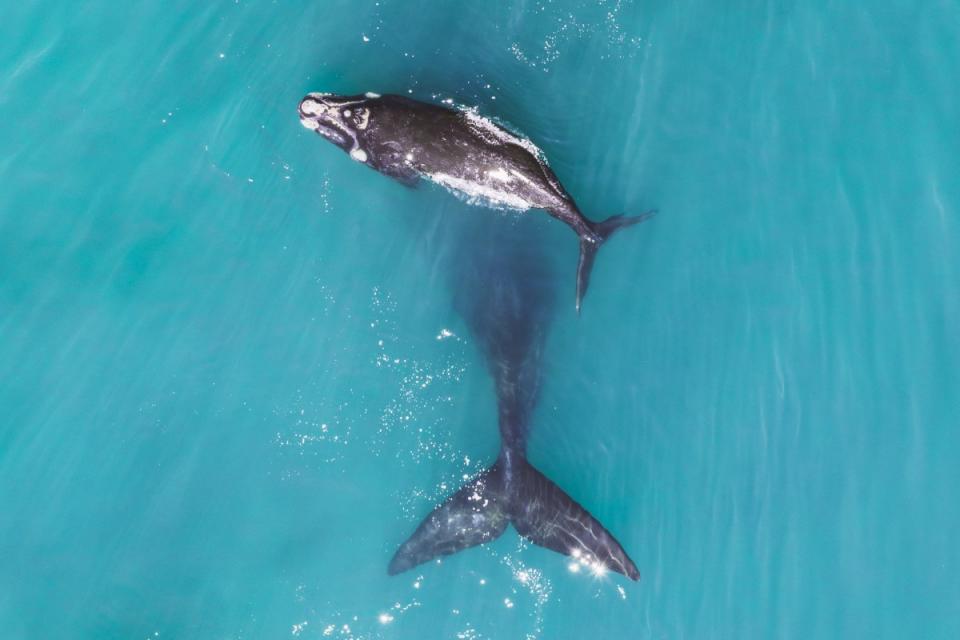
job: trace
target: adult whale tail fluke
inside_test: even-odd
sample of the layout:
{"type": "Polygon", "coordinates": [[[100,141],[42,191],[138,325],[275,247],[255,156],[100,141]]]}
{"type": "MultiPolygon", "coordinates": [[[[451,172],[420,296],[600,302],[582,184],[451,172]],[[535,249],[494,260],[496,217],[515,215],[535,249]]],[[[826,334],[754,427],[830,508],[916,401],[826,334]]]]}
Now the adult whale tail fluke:
{"type": "Polygon", "coordinates": [[[589,280],[596,254],[602,244],[619,229],[643,222],[654,216],[657,211],[649,211],[639,215],[629,217],[622,215],[616,215],[600,222],[587,222],[592,235],[588,235],[584,233],[580,235],[580,253],[577,271],[576,290],[576,311],[580,312],[583,298],[589,285],[589,280]]]}
{"type": "MultiPolygon", "coordinates": [[[[460,240],[451,246],[452,268],[448,272],[453,284],[453,306],[466,323],[473,343],[481,352],[494,383],[501,448],[495,463],[472,479],[433,510],[394,554],[388,569],[391,576],[444,556],[498,539],[511,524],[518,533],[535,544],[571,557],[568,569],[596,575],[614,571],[638,581],[639,572],[618,541],[590,513],[529,463],[526,455],[528,438],[542,386],[544,345],[555,306],[557,279],[534,227],[505,218],[476,219],[454,230],[460,240]]],[[[596,236],[598,245],[617,228],[645,219],[641,217],[577,226],[578,233],[596,236]]]]}
{"type": "Polygon", "coordinates": [[[503,533],[509,520],[504,484],[504,475],[498,462],[451,496],[424,519],[410,538],[400,546],[389,564],[388,573],[393,576],[441,556],[448,555],[496,539],[503,533]]]}
{"type": "Polygon", "coordinates": [[[554,483],[537,470],[522,456],[505,450],[495,464],[451,496],[424,519],[412,536],[400,546],[389,565],[389,575],[395,575],[436,558],[494,540],[504,532],[508,523],[512,523],[519,534],[538,545],[575,558],[572,570],[584,569],[598,575],[612,570],[639,581],[639,572],[620,544],[595,518],[554,483]]]}

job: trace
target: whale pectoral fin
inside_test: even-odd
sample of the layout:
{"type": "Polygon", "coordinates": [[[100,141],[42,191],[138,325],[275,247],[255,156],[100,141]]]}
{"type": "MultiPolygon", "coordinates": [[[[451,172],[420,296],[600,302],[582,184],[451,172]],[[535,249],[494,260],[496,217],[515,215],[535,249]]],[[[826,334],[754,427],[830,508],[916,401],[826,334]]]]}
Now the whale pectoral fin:
{"type": "Polygon", "coordinates": [[[408,188],[415,188],[419,183],[420,174],[408,164],[406,155],[402,147],[397,142],[389,141],[376,150],[376,159],[373,166],[380,172],[396,180],[408,188]]]}
{"type": "Polygon", "coordinates": [[[388,573],[394,575],[441,556],[447,555],[494,540],[502,534],[508,522],[506,503],[501,491],[501,473],[498,465],[493,466],[454,494],[425,518],[410,538],[400,546],[389,564],[388,573]]]}
{"type": "Polygon", "coordinates": [[[561,489],[527,462],[520,472],[521,492],[512,512],[512,521],[519,534],[538,545],[575,558],[578,563],[575,567],[583,566],[588,570],[598,574],[608,570],[620,573],[634,580],[639,580],[639,572],[618,541],[588,512],[561,489]]]}
{"type": "Polygon", "coordinates": [[[403,166],[390,166],[381,170],[382,173],[396,180],[408,188],[415,188],[419,185],[420,177],[418,173],[411,168],[403,166]]]}

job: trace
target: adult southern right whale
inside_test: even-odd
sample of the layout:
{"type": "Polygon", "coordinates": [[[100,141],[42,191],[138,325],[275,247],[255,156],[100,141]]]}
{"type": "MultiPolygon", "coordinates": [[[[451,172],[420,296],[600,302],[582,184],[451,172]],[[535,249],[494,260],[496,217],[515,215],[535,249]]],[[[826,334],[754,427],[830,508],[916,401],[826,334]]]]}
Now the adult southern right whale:
{"type": "Polygon", "coordinates": [[[444,243],[451,259],[443,262],[452,281],[455,309],[463,319],[493,378],[498,408],[500,451],[495,463],[468,482],[429,514],[392,558],[388,570],[392,576],[433,559],[494,540],[512,523],[518,533],[536,544],[575,558],[574,570],[583,567],[597,575],[612,570],[638,581],[640,573],[617,540],[592,515],[527,461],[527,444],[543,376],[542,356],[553,308],[555,278],[548,257],[541,252],[541,243],[530,241],[538,225],[533,219],[514,224],[505,219],[486,218],[463,222],[459,242],[444,243]]]}
{"type": "Polygon", "coordinates": [[[437,183],[467,198],[470,202],[517,210],[542,209],[570,226],[580,237],[580,252],[576,282],[576,310],[580,310],[597,250],[618,229],[648,219],[653,211],[632,217],[614,216],[600,222],[591,221],[584,216],[548,165],[543,153],[530,141],[470,109],[454,109],[418,101],[403,96],[368,93],[362,95],[344,96],[327,93],[310,93],[301,100],[299,107],[301,123],[347,152],[351,158],[408,185],[414,185],[421,177],[437,183]]]}

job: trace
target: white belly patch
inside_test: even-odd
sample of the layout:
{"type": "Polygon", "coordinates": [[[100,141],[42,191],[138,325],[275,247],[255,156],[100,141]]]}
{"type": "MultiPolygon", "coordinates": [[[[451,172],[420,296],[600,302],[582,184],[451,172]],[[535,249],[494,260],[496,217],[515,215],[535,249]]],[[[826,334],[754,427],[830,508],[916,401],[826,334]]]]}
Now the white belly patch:
{"type": "MultiPolygon", "coordinates": [[[[523,211],[532,208],[532,204],[519,195],[497,189],[491,186],[438,172],[423,175],[428,179],[448,189],[470,204],[479,205],[523,211]]],[[[503,177],[507,178],[511,177],[501,169],[496,171],[503,171],[503,177]]]]}

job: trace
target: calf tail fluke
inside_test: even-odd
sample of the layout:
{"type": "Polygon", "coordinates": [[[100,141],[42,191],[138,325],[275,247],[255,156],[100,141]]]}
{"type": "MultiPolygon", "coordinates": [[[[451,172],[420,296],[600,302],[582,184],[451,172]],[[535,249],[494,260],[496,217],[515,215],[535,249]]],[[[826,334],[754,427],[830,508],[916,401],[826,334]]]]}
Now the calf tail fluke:
{"type": "Polygon", "coordinates": [[[580,253],[577,271],[576,290],[576,309],[579,314],[582,305],[582,301],[588,287],[591,273],[597,252],[602,244],[619,229],[645,221],[655,215],[656,211],[649,211],[639,215],[629,217],[622,215],[613,216],[603,221],[589,224],[591,234],[582,233],[580,237],[580,253]]]}
{"type": "Polygon", "coordinates": [[[639,571],[615,538],[581,506],[524,459],[513,462],[508,487],[506,466],[500,461],[454,494],[428,516],[409,539],[401,545],[391,561],[388,570],[391,575],[405,571],[430,560],[497,539],[510,522],[520,534],[535,544],[575,558],[571,569],[578,570],[582,567],[598,575],[612,570],[638,581],[639,571]]]}

